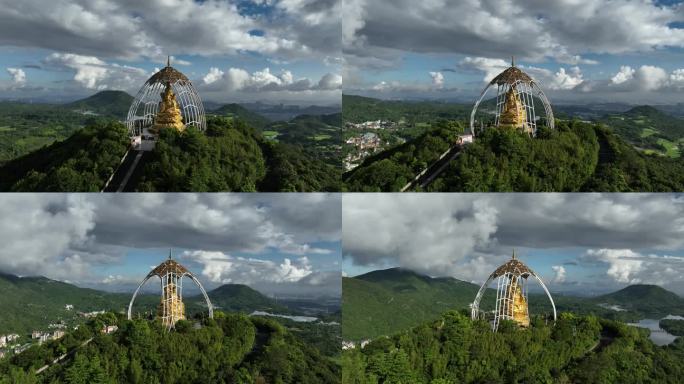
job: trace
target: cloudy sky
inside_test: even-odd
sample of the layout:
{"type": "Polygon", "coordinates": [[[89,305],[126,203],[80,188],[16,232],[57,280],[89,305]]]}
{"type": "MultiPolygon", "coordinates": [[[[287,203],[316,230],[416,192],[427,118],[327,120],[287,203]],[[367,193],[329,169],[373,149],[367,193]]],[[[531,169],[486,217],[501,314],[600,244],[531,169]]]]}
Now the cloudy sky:
{"type": "Polygon", "coordinates": [[[684,7],[679,0],[448,0],[411,1],[407,0],[348,0],[343,3],[344,92],[351,94],[360,94],[384,98],[434,98],[472,101],[490,79],[510,64],[512,54],[516,56],[516,64],[541,82],[552,102],[575,103],[593,102],[662,103],[680,103],[684,82],[684,7]]]}
{"type": "Polygon", "coordinates": [[[165,64],[167,55],[173,56],[172,65],[187,75],[205,99],[218,102],[235,101],[260,101],[273,103],[312,104],[339,104],[341,91],[341,1],[337,0],[99,0],[0,0],[0,99],[15,98],[67,101],[106,89],[123,90],[134,94],[149,76],[165,64]]]}
{"type": "Polygon", "coordinates": [[[657,284],[684,296],[684,197],[667,194],[541,194],[344,194],[343,199],[343,274],[353,276],[373,270],[399,266],[433,276],[449,276],[479,284],[499,265],[509,259],[513,249],[525,263],[542,276],[552,292],[595,294],[615,290],[631,284],[657,284]]]}
{"type": "MultiPolygon", "coordinates": [[[[171,247],[174,257],[193,271],[208,290],[225,283],[242,283],[267,294],[314,296],[340,294],[340,276],[341,196],[325,194],[136,194],[109,196],[99,194],[3,194],[0,200],[0,272],[24,276],[44,276],[82,286],[114,291],[132,291],[154,266],[165,260],[171,247]]],[[[149,289],[158,289],[157,285],[149,283],[149,289]]]]}

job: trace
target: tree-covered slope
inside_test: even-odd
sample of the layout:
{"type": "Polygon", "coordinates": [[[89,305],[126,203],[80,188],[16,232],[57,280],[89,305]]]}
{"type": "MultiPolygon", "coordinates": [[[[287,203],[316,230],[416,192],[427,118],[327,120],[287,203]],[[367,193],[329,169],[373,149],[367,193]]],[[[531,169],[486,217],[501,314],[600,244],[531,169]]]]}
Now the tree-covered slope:
{"type": "Polygon", "coordinates": [[[341,167],[340,156],[340,146],[342,142],[342,121],[340,112],[335,114],[321,115],[300,115],[288,121],[277,121],[269,124],[263,128],[263,135],[273,141],[289,144],[298,148],[312,157],[320,159],[336,167],[341,167]]]}
{"type": "MultiPolygon", "coordinates": [[[[340,191],[340,172],[337,168],[311,156],[288,144],[267,141],[254,129],[239,120],[222,118],[209,118],[207,132],[201,133],[191,127],[182,133],[170,130],[163,130],[156,147],[135,170],[127,186],[131,191],[196,191],[340,191]]],[[[128,139],[125,127],[119,123],[100,123],[87,126],[66,139],[14,160],[0,167],[0,190],[27,191],[100,191],[118,165],[128,146],[128,139]]]]}
{"type": "MultiPolygon", "coordinates": [[[[680,191],[684,189],[684,160],[640,153],[604,126],[576,121],[569,122],[559,121],[555,130],[541,128],[536,138],[506,129],[488,129],[462,151],[426,189],[430,191],[458,191],[477,192],[500,191],[540,192],[615,191],[680,191]]],[[[453,145],[453,139],[460,129],[459,125],[443,123],[416,139],[368,158],[362,165],[344,175],[345,187],[352,191],[397,191],[414,176],[436,160],[445,149],[453,145]]]]}
{"type": "MultiPolygon", "coordinates": [[[[207,293],[215,308],[223,311],[247,313],[248,314],[256,310],[263,311],[268,311],[281,314],[292,312],[285,306],[277,304],[274,300],[267,297],[255,290],[243,284],[225,284],[207,293]]],[[[204,301],[198,295],[197,299],[204,301]]]]}
{"type": "Polygon", "coordinates": [[[538,318],[533,318],[531,328],[521,329],[511,322],[504,321],[495,334],[485,320],[473,321],[464,313],[450,311],[435,320],[389,337],[378,338],[363,348],[342,351],[342,382],[346,384],[387,383],[445,384],[450,383],[680,383],[684,378],[684,341],[681,337],[670,346],[658,347],[647,338],[647,331],[621,323],[589,316],[580,317],[567,313],[561,314],[556,324],[549,324],[538,318]]]}
{"type": "Polygon", "coordinates": [[[169,333],[156,321],[139,320],[129,321],[110,313],[102,315],[59,340],[37,346],[0,363],[0,383],[86,383],[93,384],[116,383],[224,383],[229,384],[276,383],[336,383],[340,381],[339,368],[316,349],[300,340],[281,325],[272,320],[223,313],[218,311],[213,320],[207,319],[177,322],[175,331],[169,333]],[[35,371],[64,353],[68,353],[62,363],[52,365],[38,375],[35,371]],[[99,333],[104,324],[116,324],[120,329],[112,334],[99,333]]]}
{"type": "Polygon", "coordinates": [[[63,141],[58,141],[40,149],[10,161],[0,167],[0,191],[48,191],[52,192],[69,191],[96,192],[100,191],[107,180],[117,167],[128,146],[127,130],[123,124],[115,122],[95,122],[90,125],[77,131],[63,141]]]}

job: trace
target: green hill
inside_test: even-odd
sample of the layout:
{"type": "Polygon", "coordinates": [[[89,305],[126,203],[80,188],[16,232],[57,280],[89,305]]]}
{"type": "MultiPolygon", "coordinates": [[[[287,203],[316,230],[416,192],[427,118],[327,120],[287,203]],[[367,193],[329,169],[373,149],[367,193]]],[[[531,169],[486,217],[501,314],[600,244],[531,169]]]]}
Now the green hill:
{"type": "Polygon", "coordinates": [[[390,334],[430,319],[450,309],[467,307],[471,303],[479,288],[473,284],[450,278],[439,278],[435,279],[397,268],[372,272],[352,278],[343,278],[342,283],[343,294],[342,311],[342,335],[345,340],[356,340],[390,334]]]}
{"type": "Polygon", "coordinates": [[[60,339],[30,348],[22,353],[0,362],[0,384],[65,383],[90,383],[94,384],[115,383],[254,383],[340,383],[340,375],[338,366],[314,348],[273,320],[216,312],[214,319],[199,318],[191,321],[178,321],[175,332],[167,332],[160,323],[143,320],[128,321],[111,313],[104,314],[60,339]],[[101,334],[102,325],[118,325],[118,331],[110,334],[101,334]],[[37,374],[37,369],[52,362],[65,353],[64,360],[37,374]]]}
{"type": "Polygon", "coordinates": [[[615,304],[626,310],[638,311],[644,313],[656,316],[665,316],[669,314],[676,315],[684,315],[684,299],[676,294],[656,285],[632,285],[618,291],[605,295],[600,296],[594,299],[595,302],[600,303],[615,304]]]}
{"type": "MultiPolygon", "coordinates": [[[[479,289],[478,285],[451,278],[434,278],[416,273],[411,270],[393,269],[373,271],[366,274],[350,278],[345,276],[342,281],[343,292],[342,313],[343,318],[342,335],[345,340],[359,340],[392,334],[438,317],[447,310],[468,310],[479,289]]],[[[632,321],[651,316],[684,315],[684,300],[675,294],[657,286],[633,285],[611,294],[590,298],[575,297],[559,294],[552,294],[558,312],[565,311],[583,315],[594,315],[613,320],[632,321]],[[616,304],[621,306],[622,312],[607,308],[606,304],[616,304]]],[[[530,311],[534,314],[547,314],[551,312],[551,307],[545,294],[532,292],[529,296],[530,311]]],[[[495,291],[490,287],[485,294],[480,305],[483,310],[494,310],[495,291]]]]}
{"type": "MultiPolygon", "coordinates": [[[[630,191],[679,191],[684,189],[684,160],[645,154],[638,151],[604,126],[576,121],[558,121],[555,131],[542,128],[536,138],[506,129],[488,129],[478,137],[474,144],[468,145],[459,157],[449,163],[442,173],[427,187],[428,191],[492,192],[497,191],[539,192],[630,191]]],[[[346,189],[352,191],[397,191],[417,174],[438,159],[442,152],[451,146],[456,135],[463,131],[462,124],[442,122],[417,138],[368,158],[358,167],[343,175],[346,189]]]]}
{"type": "MultiPolygon", "coordinates": [[[[255,290],[243,284],[225,284],[207,293],[215,308],[223,311],[249,313],[256,311],[263,311],[282,314],[292,313],[286,306],[277,304],[275,301],[267,297],[255,290]]],[[[205,300],[198,296],[196,299],[202,302],[205,300]]]]}
{"type": "Polygon", "coordinates": [[[648,331],[617,322],[589,316],[581,317],[566,313],[562,314],[554,325],[533,317],[531,328],[521,329],[509,321],[502,322],[497,333],[492,332],[489,324],[484,320],[473,321],[464,313],[450,311],[435,319],[389,337],[377,338],[364,347],[342,351],[342,383],[406,383],[427,384],[472,383],[679,383],[684,380],[684,338],[679,338],[671,346],[657,347],[648,338],[648,331]]]}
{"type": "Polygon", "coordinates": [[[607,114],[598,120],[607,125],[628,142],[637,147],[642,149],[648,153],[659,153],[675,158],[679,157],[684,144],[684,119],[672,116],[651,106],[639,106],[622,113],[607,114]]]}
{"type": "Polygon", "coordinates": [[[121,121],[125,120],[129,109],[132,104],[134,97],[123,91],[106,90],[108,91],[101,91],[91,96],[64,105],[65,109],[75,110],[81,113],[91,113],[115,118],[121,121]]]}
{"type": "Polygon", "coordinates": [[[251,111],[236,103],[232,103],[230,104],[226,104],[212,111],[211,114],[230,117],[242,120],[248,125],[260,130],[262,130],[266,125],[270,123],[270,120],[259,114],[251,111]]]}
{"type": "Polygon", "coordinates": [[[341,167],[340,156],[340,147],[342,140],[342,119],[340,113],[325,115],[299,115],[289,121],[279,121],[268,124],[263,130],[263,135],[270,140],[278,142],[285,143],[295,146],[312,157],[324,160],[325,162],[338,168],[341,167]]]}
{"type": "MultiPolygon", "coordinates": [[[[207,132],[200,133],[191,128],[182,133],[169,130],[163,131],[155,150],[149,153],[131,178],[127,188],[133,191],[195,192],[214,191],[339,191],[340,170],[305,153],[296,147],[283,143],[275,143],[264,139],[260,133],[240,120],[221,118],[209,118],[207,132]]],[[[95,122],[85,128],[76,132],[69,138],[13,160],[0,167],[0,191],[99,191],[119,164],[128,144],[127,132],[123,124],[111,122],[95,122]]]]}
{"type": "MultiPolygon", "coordinates": [[[[0,307],[7,311],[0,318],[0,335],[10,333],[19,333],[23,335],[34,330],[47,330],[49,324],[63,321],[71,325],[84,322],[77,312],[105,311],[122,312],[127,309],[132,293],[114,293],[79,287],[70,284],[41,277],[19,277],[7,274],[0,274],[0,290],[6,294],[0,295],[0,307]],[[67,303],[73,305],[73,310],[66,310],[67,303]]],[[[297,314],[297,312],[277,303],[250,287],[240,284],[225,284],[207,293],[216,309],[226,312],[239,312],[247,314],[257,311],[265,311],[283,314],[297,314]]],[[[159,294],[143,294],[136,297],[135,312],[155,311],[159,302],[159,294]]],[[[184,298],[188,315],[206,312],[206,305],[203,296],[196,294],[184,298]]]]}

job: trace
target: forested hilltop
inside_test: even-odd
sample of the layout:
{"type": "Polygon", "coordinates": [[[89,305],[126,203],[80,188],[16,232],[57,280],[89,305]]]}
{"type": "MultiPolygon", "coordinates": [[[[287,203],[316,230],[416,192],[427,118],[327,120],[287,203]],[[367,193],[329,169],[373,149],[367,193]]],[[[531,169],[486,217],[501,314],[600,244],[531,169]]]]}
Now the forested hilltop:
{"type": "Polygon", "coordinates": [[[58,340],[32,347],[22,353],[0,362],[0,384],[66,383],[106,384],[111,383],[215,383],[238,384],[269,383],[340,383],[339,367],[315,348],[300,340],[277,322],[269,319],[217,312],[213,319],[182,320],[177,323],[175,331],[167,332],[159,321],[137,320],[130,321],[111,313],[101,315],[58,340]],[[108,334],[102,332],[105,325],[118,325],[118,331],[108,334]],[[63,360],[38,373],[35,371],[66,354],[63,360]]]}
{"type": "Polygon", "coordinates": [[[437,320],[389,337],[378,338],[361,349],[357,348],[342,351],[342,383],[347,384],[405,383],[428,384],[472,383],[680,383],[684,380],[684,339],[679,338],[669,346],[658,347],[649,340],[647,331],[618,322],[589,316],[582,317],[562,312],[556,324],[548,324],[539,318],[533,318],[530,328],[521,329],[513,322],[503,321],[496,333],[492,332],[490,324],[484,320],[473,321],[464,313],[449,311],[437,320]]]}
{"type": "MultiPolygon", "coordinates": [[[[154,151],[145,156],[131,177],[127,190],[140,191],[333,191],[340,190],[340,169],[308,155],[295,146],[264,139],[261,133],[238,119],[215,117],[208,119],[207,131],[202,134],[191,127],[182,133],[167,130],[163,132],[154,151]]],[[[95,121],[66,139],[10,161],[0,167],[0,191],[100,191],[117,167],[128,146],[128,139],[125,127],[120,123],[115,122],[95,121]]]]}
{"type": "MultiPolygon", "coordinates": [[[[558,121],[554,130],[542,127],[535,138],[508,129],[492,128],[478,136],[473,144],[469,144],[456,159],[452,160],[440,175],[426,187],[426,191],[457,191],[480,192],[496,191],[563,192],[592,191],[680,191],[684,189],[684,160],[639,152],[604,125],[575,121],[558,121]]],[[[436,123],[426,132],[414,139],[369,157],[358,167],[343,175],[345,189],[351,191],[398,191],[416,175],[438,159],[441,154],[454,144],[457,135],[464,131],[462,123],[451,121],[442,121],[436,123]]]]}

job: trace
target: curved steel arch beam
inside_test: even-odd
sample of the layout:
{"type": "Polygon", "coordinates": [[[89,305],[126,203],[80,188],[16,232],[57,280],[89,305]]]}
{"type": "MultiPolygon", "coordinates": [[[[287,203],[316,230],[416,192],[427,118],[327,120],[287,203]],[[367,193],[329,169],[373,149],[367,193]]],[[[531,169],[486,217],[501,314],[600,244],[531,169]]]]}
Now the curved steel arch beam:
{"type": "Polygon", "coordinates": [[[485,282],[480,288],[476,296],[471,308],[471,319],[476,320],[478,315],[480,302],[487,288],[491,282],[495,277],[492,273],[485,282]]]}
{"type": "Polygon", "coordinates": [[[550,129],[555,129],[555,121],[552,109],[550,105],[550,102],[545,94],[541,88],[536,82],[531,83],[537,92],[539,97],[542,101],[545,110],[547,123],[550,129]]]}
{"type": "Polygon", "coordinates": [[[475,115],[480,103],[483,99],[490,88],[491,87],[491,83],[490,82],[483,90],[479,98],[476,102],[471,112],[470,121],[470,132],[474,137],[474,127],[475,115]]]}
{"type": "Polygon", "coordinates": [[[128,320],[132,320],[132,307],[135,299],[141,287],[152,277],[157,275],[152,274],[148,274],[143,280],[137,288],[134,293],[129,304],[128,309],[127,316],[128,320]]]}
{"type": "Polygon", "coordinates": [[[541,278],[535,273],[531,273],[538,281],[544,290],[548,297],[551,303],[553,309],[554,323],[557,319],[557,316],[555,304],[551,295],[546,286],[543,282],[541,278]]]}
{"type": "Polygon", "coordinates": [[[183,276],[187,276],[191,278],[194,283],[198,286],[202,293],[204,297],[208,307],[209,314],[209,318],[213,318],[213,306],[205,290],[202,285],[196,277],[190,272],[186,272],[183,276]]]}

